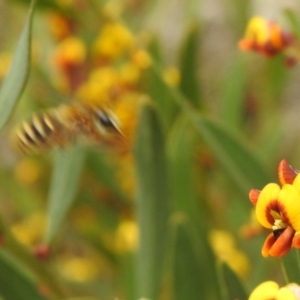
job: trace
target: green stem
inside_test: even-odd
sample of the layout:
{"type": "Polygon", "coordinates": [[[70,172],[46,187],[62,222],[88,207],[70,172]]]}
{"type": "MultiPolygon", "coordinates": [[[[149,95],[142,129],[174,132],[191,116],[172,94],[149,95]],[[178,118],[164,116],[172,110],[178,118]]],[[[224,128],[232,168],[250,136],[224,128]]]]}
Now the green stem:
{"type": "Polygon", "coordinates": [[[299,250],[297,249],[292,248],[287,255],[283,256],[281,259],[281,266],[286,283],[297,282],[299,282],[300,274],[300,267],[299,250]]]}

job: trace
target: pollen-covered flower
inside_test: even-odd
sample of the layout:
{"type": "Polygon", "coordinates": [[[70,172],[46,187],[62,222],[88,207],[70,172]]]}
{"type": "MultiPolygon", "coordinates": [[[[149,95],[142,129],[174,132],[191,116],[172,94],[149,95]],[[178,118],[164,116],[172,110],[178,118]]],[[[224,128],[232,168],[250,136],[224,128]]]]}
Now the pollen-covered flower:
{"type": "Polygon", "coordinates": [[[70,36],[62,41],[57,47],[54,54],[54,61],[57,66],[61,69],[63,70],[67,69],[72,66],[80,65],[85,61],[86,57],[86,47],[83,41],[80,39],[74,36],[70,36]]]}
{"type": "Polygon", "coordinates": [[[279,165],[278,171],[279,177],[282,187],[274,183],[270,183],[265,186],[262,191],[252,189],[249,194],[250,201],[255,205],[256,216],[260,224],[264,227],[272,230],[265,242],[262,249],[262,254],[265,258],[269,255],[276,257],[280,257],[288,253],[291,247],[300,249],[300,195],[300,176],[284,159],[279,165]]]}
{"type": "Polygon", "coordinates": [[[249,297],[249,300],[298,300],[300,299],[299,295],[300,287],[299,285],[295,283],[291,283],[281,288],[279,286],[276,282],[270,281],[266,281],[257,286],[252,292],[249,297]]]}
{"type": "Polygon", "coordinates": [[[111,22],[104,25],[99,35],[94,44],[94,51],[96,55],[102,57],[102,58],[113,59],[119,58],[121,56],[132,49],[134,45],[134,38],[132,34],[125,26],[120,23],[116,22],[111,22]]]}
{"type": "Polygon", "coordinates": [[[253,17],[248,24],[246,31],[245,36],[239,43],[239,48],[246,51],[253,51],[258,52],[264,56],[271,57],[283,51],[295,43],[295,39],[292,33],[284,30],[275,22],[268,21],[261,17],[253,17]]]}

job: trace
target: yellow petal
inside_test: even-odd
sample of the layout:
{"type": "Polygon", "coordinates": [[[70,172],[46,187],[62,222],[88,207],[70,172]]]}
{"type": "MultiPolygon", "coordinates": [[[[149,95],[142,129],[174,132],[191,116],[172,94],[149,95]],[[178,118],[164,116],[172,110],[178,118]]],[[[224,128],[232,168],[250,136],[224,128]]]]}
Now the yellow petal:
{"type": "Polygon", "coordinates": [[[273,222],[270,221],[270,215],[268,210],[267,209],[270,202],[276,200],[278,197],[278,193],[279,195],[280,188],[277,184],[273,183],[270,183],[264,187],[259,196],[256,206],[256,216],[258,220],[261,225],[267,228],[272,228],[273,222]]]}
{"type": "Polygon", "coordinates": [[[293,182],[293,186],[296,188],[300,195],[300,174],[298,174],[295,178],[293,182]]]}
{"type": "Polygon", "coordinates": [[[294,294],[289,288],[285,287],[284,287],[280,289],[277,294],[276,299],[277,300],[297,300],[295,295],[294,294]]]}
{"type": "Polygon", "coordinates": [[[258,44],[261,45],[265,44],[268,40],[269,34],[269,30],[267,21],[261,17],[253,17],[250,21],[247,27],[246,31],[245,38],[250,39],[254,41],[258,44]]]}
{"type": "Polygon", "coordinates": [[[283,217],[283,221],[291,226],[294,230],[299,231],[300,229],[300,217],[299,219],[300,211],[300,195],[294,186],[289,184],[285,184],[282,188],[278,195],[278,202],[279,208],[283,217]]]}
{"type": "Polygon", "coordinates": [[[290,289],[293,293],[295,295],[295,299],[300,300],[300,286],[298,284],[294,283],[289,283],[290,284],[286,285],[286,288],[290,289]]]}
{"type": "Polygon", "coordinates": [[[253,291],[250,296],[248,300],[267,300],[275,298],[276,295],[279,289],[279,287],[277,283],[272,281],[267,281],[257,286],[253,291]]]}

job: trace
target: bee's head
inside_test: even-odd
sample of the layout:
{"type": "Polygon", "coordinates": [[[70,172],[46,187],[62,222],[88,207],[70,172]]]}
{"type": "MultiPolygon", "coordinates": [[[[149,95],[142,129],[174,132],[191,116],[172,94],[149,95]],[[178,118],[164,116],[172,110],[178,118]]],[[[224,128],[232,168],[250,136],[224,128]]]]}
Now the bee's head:
{"type": "Polygon", "coordinates": [[[110,134],[118,133],[122,135],[122,134],[117,116],[110,110],[105,110],[101,108],[96,110],[95,119],[96,124],[99,129],[103,132],[110,134]]]}

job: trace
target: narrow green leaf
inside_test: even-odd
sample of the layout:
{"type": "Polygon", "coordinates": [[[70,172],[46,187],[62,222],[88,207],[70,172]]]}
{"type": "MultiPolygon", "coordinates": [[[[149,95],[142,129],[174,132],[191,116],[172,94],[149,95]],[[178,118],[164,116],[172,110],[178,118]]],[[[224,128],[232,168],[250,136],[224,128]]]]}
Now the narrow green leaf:
{"type": "Polygon", "coordinates": [[[121,267],[120,269],[119,284],[123,292],[124,298],[125,299],[135,299],[136,289],[136,258],[136,254],[132,252],[129,252],[122,256],[120,263],[121,267]]]}
{"type": "Polygon", "coordinates": [[[199,30],[198,26],[195,21],[190,27],[186,36],[184,42],[182,46],[180,58],[180,72],[181,76],[180,87],[179,87],[181,91],[187,98],[196,107],[200,107],[200,88],[199,90],[200,83],[197,72],[199,68],[198,69],[199,46],[199,30]]]}
{"type": "Polygon", "coordinates": [[[181,116],[174,125],[169,135],[168,144],[168,154],[170,165],[172,196],[172,206],[173,210],[182,212],[188,216],[197,218],[199,212],[199,207],[197,207],[198,197],[195,187],[194,176],[194,171],[193,156],[195,148],[195,132],[188,121],[185,116],[181,116]]]}
{"type": "Polygon", "coordinates": [[[185,299],[186,300],[198,299],[200,294],[202,299],[220,299],[220,292],[217,285],[218,281],[213,254],[208,244],[206,236],[196,229],[192,223],[182,215],[181,217],[178,215],[171,219],[176,225],[176,220],[177,218],[177,227],[175,233],[174,258],[172,274],[173,278],[172,287],[172,299],[177,300],[185,299]]]}
{"type": "Polygon", "coordinates": [[[162,56],[161,46],[159,40],[157,36],[152,37],[152,38],[148,47],[148,51],[155,60],[157,63],[161,64],[163,59],[162,56]]]}
{"type": "Polygon", "coordinates": [[[300,40],[300,22],[299,17],[297,13],[291,9],[285,9],[284,12],[287,19],[290,24],[291,28],[292,28],[292,32],[296,35],[297,39],[300,40]]]}
{"type": "Polygon", "coordinates": [[[229,130],[225,125],[215,120],[190,111],[186,111],[195,127],[213,152],[230,178],[237,184],[237,187],[242,193],[247,194],[251,188],[258,188],[274,180],[265,167],[260,159],[255,155],[255,151],[250,148],[242,137],[229,130]]]}
{"type": "Polygon", "coordinates": [[[218,277],[216,271],[214,257],[207,240],[207,230],[208,219],[207,210],[202,206],[198,196],[199,191],[196,187],[194,167],[194,158],[197,136],[191,125],[185,116],[179,119],[171,132],[168,147],[168,155],[170,159],[170,166],[172,197],[172,207],[174,212],[172,217],[175,234],[175,240],[169,252],[174,252],[174,260],[171,262],[173,275],[172,288],[173,299],[194,299],[198,298],[200,294],[203,299],[220,299],[219,292],[217,286],[218,277]],[[203,270],[206,270],[204,274],[203,270]]]}
{"type": "Polygon", "coordinates": [[[137,255],[137,272],[136,276],[137,284],[137,297],[145,297],[151,299],[158,299],[159,294],[162,283],[165,255],[165,245],[167,238],[167,222],[169,214],[168,202],[169,198],[169,186],[165,152],[165,141],[161,123],[155,110],[151,105],[145,104],[141,113],[134,152],[136,162],[137,184],[137,216],[139,228],[139,247],[137,255]]]}
{"type": "Polygon", "coordinates": [[[283,256],[281,260],[281,264],[284,276],[287,283],[298,282],[299,282],[300,274],[300,253],[298,249],[296,249],[292,248],[287,255],[283,256]]]}
{"type": "Polygon", "coordinates": [[[13,110],[22,94],[28,79],[30,66],[31,40],[32,23],[33,17],[33,12],[35,1],[32,1],[30,10],[21,35],[18,42],[13,58],[10,69],[8,73],[2,83],[0,91],[0,129],[2,129],[7,122],[13,110]]]}
{"type": "Polygon", "coordinates": [[[59,229],[71,206],[74,200],[83,166],[86,152],[82,146],[78,145],[74,145],[66,150],[60,150],[57,152],[50,188],[48,214],[48,226],[44,237],[46,244],[49,244],[59,229]]]}
{"type": "Polygon", "coordinates": [[[221,289],[223,293],[223,300],[231,300],[235,299],[242,300],[247,300],[248,298],[247,292],[246,292],[244,287],[237,275],[233,272],[227,264],[223,262],[222,261],[219,265],[220,280],[221,288],[221,289]]]}
{"type": "Polygon", "coordinates": [[[162,120],[167,128],[171,128],[170,127],[176,118],[178,112],[178,108],[172,99],[172,96],[169,91],[173,87],[168,86],[163,78],[157,76],[153,73],[151,68],[148,73],[146,88],[147,88],[147,93],[155,102],[163,114],[164,118],[162,120]]]}
{"type": "Polygon", "coordinates": [[[222,107],[222,118],[226,124],[230,125],[234,128],[240,128],[243,120],[244,114],[243,108],[244,108],[246,92],[246,80],[247,78],[245,70],[243,61],[240,59],[236,59],[229,69],[225,80],[225,84],[223,89],[220,94],[222,107]]]}
{"type": "Polygon", "coordinates": [[[0,253],[0,294],[6,299],[11,299],[26,300],[30,299],[35,300],[44,300],[45,298],[40,294],[38,286],[33,279],[26,269],[17,261],[13,257],[3,250],[1,250],[0,253]]]}
{"type": "MultiPolygon", "coordinates": [[[[221,122],[205,116],[199,113],[189,105],[188,101],[185,98],[180,92],[167,86],[161,78],[159,69],[154,65],[152,69],[153,75],[160,84],[164,86],[165,92],[168,93],[168,101],[172,101],[178,105],[190,121],[193,126],[198,132],[211,150],[224,169],[224,171],[242,193],[248,194],[250,188],[259,187],[273,180],[273,178],[266,169],[266,167],[247,143],[245,139],[241,136],[229,129],[226,125],[221,122]]],[[[159,105],[160,99],[154,99],[159,105]]],[[[164,114],[164,107],[159,106],[164,114]]]]}

